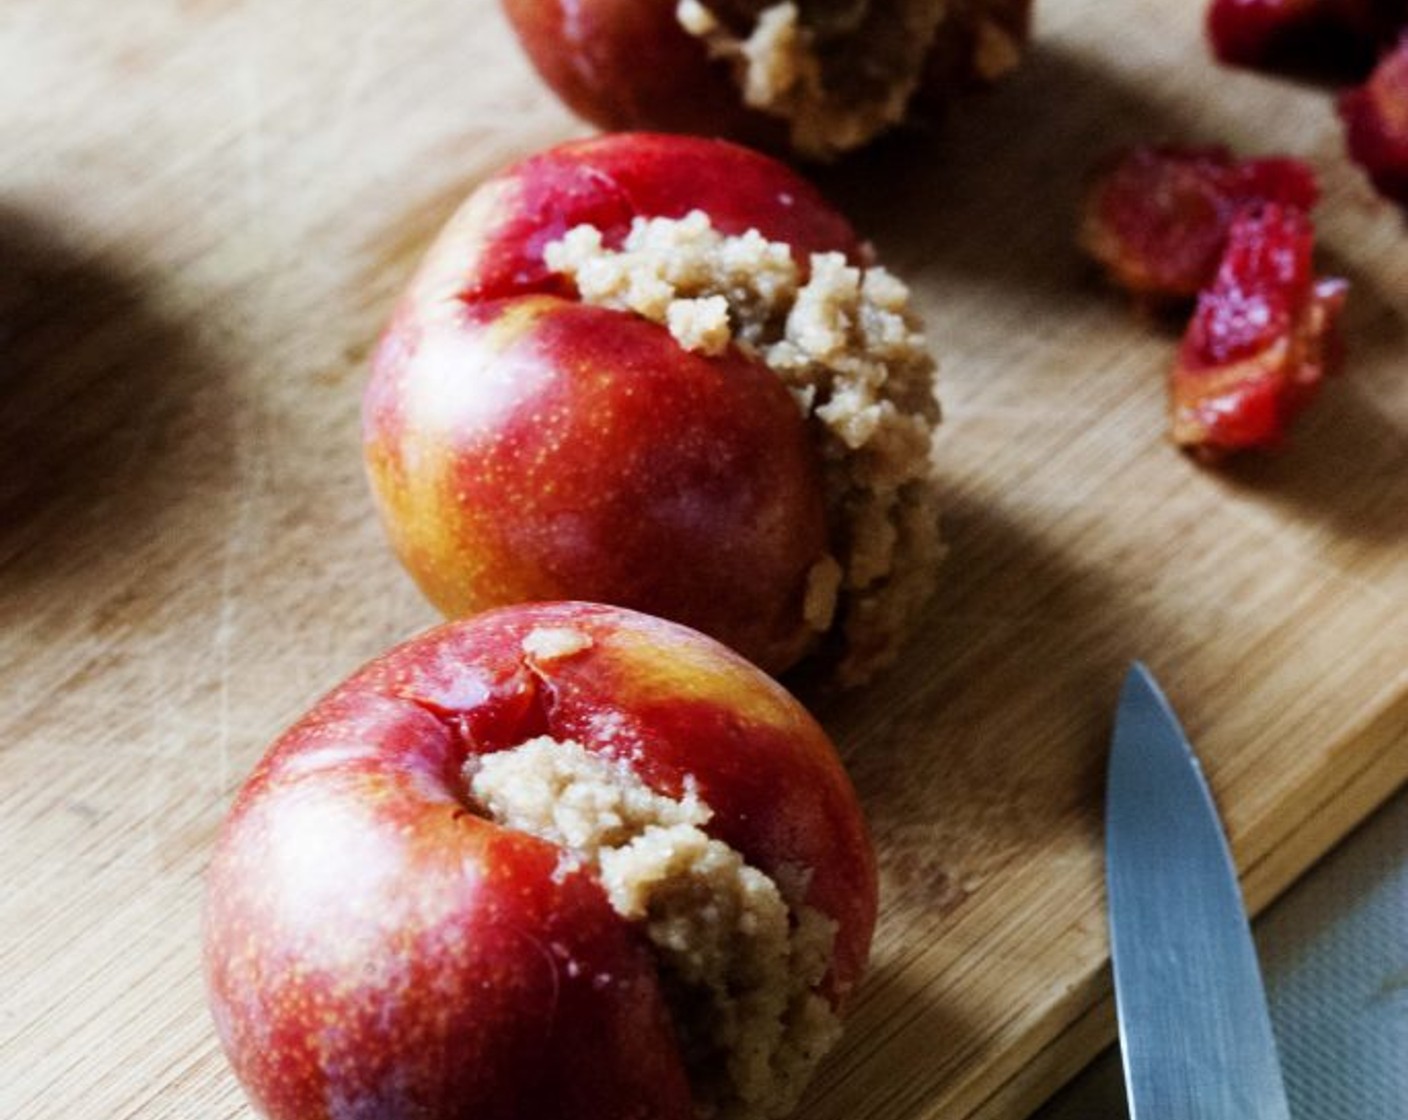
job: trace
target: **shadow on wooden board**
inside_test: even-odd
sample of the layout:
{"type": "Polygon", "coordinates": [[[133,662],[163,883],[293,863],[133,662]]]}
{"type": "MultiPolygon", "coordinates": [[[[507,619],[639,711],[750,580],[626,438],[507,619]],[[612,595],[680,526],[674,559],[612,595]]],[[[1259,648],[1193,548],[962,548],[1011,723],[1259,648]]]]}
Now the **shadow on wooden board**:
{"type": "Polygon", "coordinates": [[[1109,713],[1127,660],[1145,647],[1177,645],[1138,597],[1122,595],[1095,565],[1076,566],[1000,510],[960,497],[944,511],[944,530],[949,549],[938,588],[901,660],[865,688],[843,692],[828,686],[819,668],[790,675],[787,680],[837,741],[886,856],[882,869],[887,907],[938,918],[951,912],[1013,857],[1038,842],[1068,833],[1083,844],[1098,837],[1109,713]],[[1013,752],[1010,745],[1036,736],[1041,751],[1013,752]]]}
{"type": "Polygon", "coordinates": [[[123,554],[162,527],[165,508],[199,478],[225,470],[231,452],[225,382],[218,360],[196,340],[194,329],[157,308],[149,286],[124,266],[76,247],[65,232],[35,217],[0,207],[0,590],[59,577],[86,559],[123,554]]]}
{"type": "Polygon", "coordinates": [[[895,133],[843,163],[816,174],[821,186],[877,245],[883,258],[974,283],[1016,287],[1049,295],[1064,303],[1077,288],[1099,289],[1098,277],[1074,245],[1078,214],[1090,171],[1119,147],[1153,141],[1208,140],[1145,90],[1132,87],[1092,59],[1038,42],[1021,68],[995,88],[965,97],[953,104],[946,118],[929,129],[895,133]]]}

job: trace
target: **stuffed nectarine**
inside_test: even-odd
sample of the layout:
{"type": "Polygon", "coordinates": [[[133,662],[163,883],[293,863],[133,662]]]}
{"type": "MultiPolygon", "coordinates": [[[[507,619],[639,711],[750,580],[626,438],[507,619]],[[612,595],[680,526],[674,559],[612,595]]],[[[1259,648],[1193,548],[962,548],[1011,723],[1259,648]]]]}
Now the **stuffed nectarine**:
{"type": "Polygon", "coordinates": [[[614,603],[680,621],[720,639],[771,672],[791,666],[832,630],[842,635],[841,677],[862,680],[893,655],[932,587],[939,554],[930,444],[938,417],[933,365],[903,284],[871,262],[852,228],[805,181],[777,162],[726,142],[626,133],[563,146],[521,162],[478,188],[432,247],[377,350],[364,404],[364,448],[375,497],[399,557],[433,603],[451,617],[523,600],[579,599],[614,603]]]}
{"type": "Polygon", "coordinates": [[[998,78],[1017,64],[1028,33],[1031,0],[647,0],[504,0],[504,7],[526,51],[543,78],[573,111],[605,129],[657,129],[728,137],[813,158],[829,158],[862,145],[916,111],[931,111],[957,89],[998,78]]]}
{"type": "Polygon", "coordinates": [[[824,732],[781,687],[718,643],[676,625],[619,609],[570,602],[509,608],[436,629],[389,652],[340,685],[272,746],[241,790],[220,834],[209,872],[204,924],[206,985],[220,1040],[258,1109],[273,1120],[333,1120],[347,1116],[440,1120],[634,1120],[689,1120],[698,1115],[754,1120],[786,1114],[839,1029],[839,1016],[864,967],[877,909],[874,855],[854,792],[824,732]]]}

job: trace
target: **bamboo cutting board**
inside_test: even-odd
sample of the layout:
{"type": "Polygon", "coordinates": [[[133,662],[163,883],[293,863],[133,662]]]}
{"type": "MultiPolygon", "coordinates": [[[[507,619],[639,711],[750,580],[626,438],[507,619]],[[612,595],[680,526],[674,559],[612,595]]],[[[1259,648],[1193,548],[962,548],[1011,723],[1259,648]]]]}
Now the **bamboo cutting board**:
{"type": "MultiPolygon", "coordinates": [[[[939,136],[893,141],[821,178],[917,293],[943,364],[948,558],[943,588],[907,661],[869,690],[841,697],[805,688],[850,763],[882,852],[883,911],[872,968],[849,1029],[802,1112],[814,1120],[1022,1116],[1112,1037],[1100,864],[1100,782],[1111,707],[1127,660],[1143,656],[1165,682],[1204,758],[1258,909],[1408,777],[1408,232],[1344,162],[1329,99],[1311,90],[1213,68],[1199,39],[1199,5],[1178,0],[1044,0],[1030,64],[998,92],[970,103],[939,136]],[[1214,473],[1195,468],[1163,442],[1163,380],[1175,335],[1133,317],[1070,247],[1081,175],[1112,144],[1173,136],[1304,155],[1323,171],[1322,260],[1351,280],[1349,373],[1327,391],[1287,454],[1214,473]]],[[[220,814],[268,740],[366,657],[433,619],[385,548],[361,479],[355,415],[369,346],[420,250],[465,191],[508,160],[581,131],[530,74],[491,0],[5,0],[0,28],[0,790],[0,1115],[7,1117],[249,1117],[208,1026],[198,974],[199,879],[220,814]]]]}

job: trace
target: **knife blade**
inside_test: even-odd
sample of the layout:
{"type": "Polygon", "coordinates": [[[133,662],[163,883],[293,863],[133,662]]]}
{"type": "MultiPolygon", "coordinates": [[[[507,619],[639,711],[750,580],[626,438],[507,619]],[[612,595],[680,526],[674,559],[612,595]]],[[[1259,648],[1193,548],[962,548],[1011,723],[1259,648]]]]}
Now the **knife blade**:
{"type": "Polygon", "coordinates": [[[1148,670],[1136,661],[1128,673],[1119,700],[1109,763],[1106,811],[1106,872],[1119,1035],[1131,1120],[1289,1120],[1289,1112],[1258,963],[1230,851],[1201,768],[1169,704],[1148,670]]]}

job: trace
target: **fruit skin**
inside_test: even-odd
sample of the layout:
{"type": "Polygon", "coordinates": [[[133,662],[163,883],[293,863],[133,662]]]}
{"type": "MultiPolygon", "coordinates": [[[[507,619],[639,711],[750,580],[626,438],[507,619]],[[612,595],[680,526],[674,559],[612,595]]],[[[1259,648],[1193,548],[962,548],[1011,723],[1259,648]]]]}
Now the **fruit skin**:
{"type": "Polygon", "coordinates": [[[689,775],[716,815],[706,828],[767,874],[810,868],[805,901],[839,923],[827,993],[839,1007],[863,971],[875,919],[875,860],[855,794],[824,732],[782,688],[719,644],[681,627],[624,610],[577,602],[513,607],[435,629],[374,660],[320,702],[271,747],[241,790],[222,828],[208,874],[204,926],[204,963],[209,1001],[225,1053],[259,1109],[274,1120],[332,1120],[346,1116],[448,1120],[691,1118],[688,1087],[645,939],[612,911],[600,886],[584,871],[563,873],[555,846],[476,816],[461,773],[466,758],[547,734],[623,760],[655,791],[679,797],[689,775]],[[549,660],[524,654],[523,638],[540,627],[570,629],[591,638],[590,648],[549,660]]]}
{"type": "Polygon", "coordinates": [[[1376,55],[1408,22],[1408,0],[1212,0],[1206,14],[1207,35],[1217,58],[1224,63],[1262,70],[1298,72],[1339,81],[1359,79],[1372,68],[1376,55]]]}
{"type": "Polygon", "coordinates": [[[684,351],[666,329],[626,312],[585,306],[542,262],[543,247],[578,223],[592,222],[618,243],[634,217],[680,217],[698,207],[726,234],[756,228],[767,238],[791,244],[800,263],[813,252],[838,251],[859,262],[862,249],[851,227],[804,180],[772,160],[728,143],[649,134],[625,134],[565,145],[524,161],[478,188],[432,247],[377,349],[363,407],[363,441],[369,479],[394,548],[427,597],[445,614],[457,617],[511,602],[562,599],[611,602],[671,618],[716,636],[771,672],[800,659],[817,637],[802,615],[808,574],[827,551],[827,533],[820,465],[801,412],[774,372],[735,348],[715,358],[684,351]]]}
{"type": "Polygon", "coordinates": [[[1152,302],[1192,299],[1215,278],[1234,218],[1249,206],[1272,202],[1309,211],[1318,202],[1319,190],[1314,170],[1300,160],[1282,157],[1239,160],[1222,146],[1157,145],[1136,147],[1117,154],[1097,173],[1087,194],[1080,233],[1082,248],[1107,270],[1112,280],[1140,299],[1152,302]]]}
{"type": "Polygon", "coordinates": [[[709,58],[703,42],[685,32],[676,18],[676,0],[503,0],[503,8],[524,50],[542,78],[571,110],[604,130],[646,129],[726,137],[763,148],[780,149],[786,145],[786,129],[782,121],[745,108],[725,62],[709,58]]]}
{"type": "Polygon", "coordinates": [[[1337,372],[1343,357],[1337,322],[1348,291],[1344,280],[1316,277],[1312,269],[1313,226],[1300,209],[1270,204],[1243,212],[1233,223],[1216,279],[1202,294],[1184,337],[1169,384],[1174,442],[1205,461],[1215,461],[1234,451],[1280,445],[1291,422],[1312,400],[1325,376],[1337,372]]]}
{"type": "Polygon", "coordinates": [[[1346,141],[1350,157],[1363,168],[1378,191],[1408,211],[1408,36],[1406,32],[1393,51],[1384,57],[1364,84],[1343,93],[1338,101],[1338,110],[1345,126],[1346,141]]]}
{"type": "MultiPolygon", "coordinates": [[[[685,32],[676,16],[677,0],[503,0],[503,8],[524,50],[543,80],[574,113],[605,130],[654,130],[724,137],[782,154],[788,151],[788,127],[784,119],[745,106],[727,60],[711,58],[703,41],[685,32]]],[[[924,116],[938,112],[951,92],[993,80],[1006,67],[993,64],[983,42],[994,37],[983,26],[998,32],[1014,49],[1025,43],[1030,31],[1031,0],[955,0],[933,43],[913,102],[924,116]]],[[[718,4],[719,11],[756,16],[766,3],[718,4]]]]}

